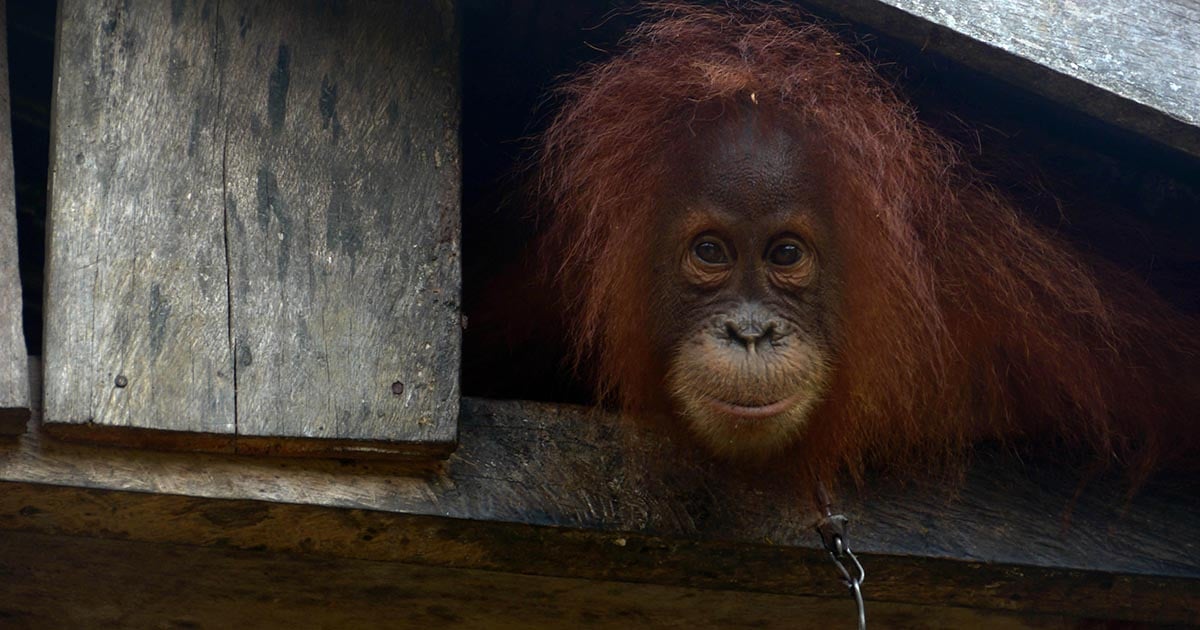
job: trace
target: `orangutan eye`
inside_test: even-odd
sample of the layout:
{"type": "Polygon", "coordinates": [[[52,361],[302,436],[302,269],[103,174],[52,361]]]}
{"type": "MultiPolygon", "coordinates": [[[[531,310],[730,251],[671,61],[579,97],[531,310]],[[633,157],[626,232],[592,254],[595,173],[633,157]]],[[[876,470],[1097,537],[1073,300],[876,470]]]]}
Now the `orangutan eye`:
{"type": "Polygon", "coordinates": [[[693,254],[701,261],[707,264],[714,265],[721,265],[729,262],[729,257],[723,242],[712,236],[701,236],[693,245],[693,254]]]}
{"type": "Polygon", "coordinates": [[[767,257],[770,263],[777,266],[788,267],[795,265],[802,261],[806,253],[805,246],[797,240],[791,239],[786,239],[778,242],[772,246],[768,253],[767,257]]]}

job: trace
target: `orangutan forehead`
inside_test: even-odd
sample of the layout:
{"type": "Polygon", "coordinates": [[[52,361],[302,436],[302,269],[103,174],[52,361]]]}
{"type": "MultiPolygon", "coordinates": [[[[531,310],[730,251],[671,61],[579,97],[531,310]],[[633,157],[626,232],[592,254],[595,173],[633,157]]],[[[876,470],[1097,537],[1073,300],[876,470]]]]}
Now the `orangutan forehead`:
{"type": "Polygon", "coordinates": [[[732,212],[754,216],[794,210],[796,206],[812,206],[823,196],[819,178],[810,167],[810,148],[800,135],[751,112],[738,112],[703,124],[695,124],[679,150],[666,157],[673,162],[677,191],[686,197],[698,198],[732,212]]]}

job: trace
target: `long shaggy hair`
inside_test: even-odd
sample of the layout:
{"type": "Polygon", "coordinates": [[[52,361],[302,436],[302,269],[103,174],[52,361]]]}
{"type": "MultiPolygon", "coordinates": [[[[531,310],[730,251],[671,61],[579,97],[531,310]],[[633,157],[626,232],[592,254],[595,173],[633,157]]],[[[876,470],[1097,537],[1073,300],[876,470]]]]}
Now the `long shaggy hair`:
{"type": "Polygon", "coordinates": [[[1197,327],[1132,278],[1086,264],[1069,246],[1032,224],[966,166],[954,147],[922,125],[865,60],[825,29],[795,10],[753,4],[734,10],[660,2],[652,6],[653,18],[629,35],[625,52],[583,71],[560,89],[564,105],[540,141],[538,186],[550,211],[542,252],[569,303],[567,316],[577,361],[594,375],[600,395],[633,416],[670,410],[663,384],[664,358],[653,354],[647,310],[649,259],[656,199],[676,142],[698,124],[697,113],[724,104],[751,102],[808,141],[819,155],[830,192],[843,265],[839,336],[830,393],[813,414],[803,437],[785,456],[817,477],[830,478],[839,468],[860,476],[866,462],[904,466],[958,452],[980,438],[1054,435],[1070,447],[1085,447],[1129,467],[1136,479],[1157,462],[1197,450],[1197,327]]]}

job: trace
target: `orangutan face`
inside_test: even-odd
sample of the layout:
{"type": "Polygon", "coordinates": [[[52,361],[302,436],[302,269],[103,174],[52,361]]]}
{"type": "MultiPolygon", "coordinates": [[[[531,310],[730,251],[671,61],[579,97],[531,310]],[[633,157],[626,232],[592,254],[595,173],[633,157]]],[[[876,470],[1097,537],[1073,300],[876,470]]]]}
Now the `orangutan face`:
{"type": "Polygon", "coordinates": [[[667,359],[666,383],[675,412],[698,438],[715,453],[737,458],[758,458],[774,453],[802,435],[809,417],[827,391],[831,375],[838,296],[836,254],[832,240],[832,225],[819,178],[806,168],[808,150],[799,139],[745,111],[698,130],[679,151],[662,208],[654,249],[655,267],[651,317],[663,346],[656,350],[667,359]]]}

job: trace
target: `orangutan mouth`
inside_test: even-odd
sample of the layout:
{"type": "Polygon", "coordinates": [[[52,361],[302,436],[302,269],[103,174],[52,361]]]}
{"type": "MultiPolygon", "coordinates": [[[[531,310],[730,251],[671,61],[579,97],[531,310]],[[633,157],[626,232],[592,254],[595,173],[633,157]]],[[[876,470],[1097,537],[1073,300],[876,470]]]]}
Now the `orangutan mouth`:
{"type": "Polygon", "coordinates": [[[779,415],[796,406],[799,396],[795,395],[775,402],[763,405],[745,405],[727,402],[713,398],[707,401],[710,406],[721,414],[735,417],[739,419],[758,419],[767,418],[779,415]]]}

